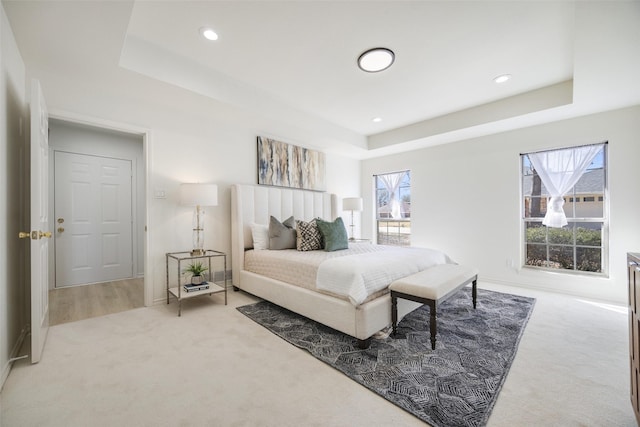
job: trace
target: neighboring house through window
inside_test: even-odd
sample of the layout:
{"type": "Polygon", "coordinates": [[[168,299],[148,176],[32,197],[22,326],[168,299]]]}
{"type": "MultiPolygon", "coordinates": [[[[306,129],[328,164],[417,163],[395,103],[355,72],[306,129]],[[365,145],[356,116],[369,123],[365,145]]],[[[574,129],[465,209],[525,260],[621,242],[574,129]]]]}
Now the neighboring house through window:
{"type": "Polygon", "coordinates": [[[411,194],[410,171],[405,171],[376,175],[375,176],[377,236],[377,243],[391,245],[410,246],[411,224],[411,194]]]}
{"type": "Polygon", "coordinates": [[[549,269],[556,271],[577,271],[607,274],[608,234],[607,201],[607,143],[524,154],[521,155],[522,172],[523,216],[525,266],[549,269]]]}

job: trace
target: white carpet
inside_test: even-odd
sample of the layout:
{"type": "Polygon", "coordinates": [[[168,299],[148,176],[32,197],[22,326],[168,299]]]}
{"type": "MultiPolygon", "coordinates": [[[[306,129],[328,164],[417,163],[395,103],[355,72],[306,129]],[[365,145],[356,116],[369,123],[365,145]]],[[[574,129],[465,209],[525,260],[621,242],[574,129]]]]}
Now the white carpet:
{"type": "MultiPolygon", "coordinates": [[[[33,366],[24,361],[16,362],[0,396],[2,427],[25,426],[420,426],[424,423],[301,350],[289,344],[235,310],[235,306],[252,303],[255,299],[243,293],[229,292],[229,306],[224,306],[222,296],[196,299],[183,304],[183,316],[177,317],[175,303],[146,308],[51,327],[42,362],[33,366]]],[[[487,426],[636,426],[629,398],[627,317],[626,308],[595,304],[577,298],[503,286],[480,284],[484,288],[536,297],[536,306],[520,344],[518,352],[487,426]]]]}

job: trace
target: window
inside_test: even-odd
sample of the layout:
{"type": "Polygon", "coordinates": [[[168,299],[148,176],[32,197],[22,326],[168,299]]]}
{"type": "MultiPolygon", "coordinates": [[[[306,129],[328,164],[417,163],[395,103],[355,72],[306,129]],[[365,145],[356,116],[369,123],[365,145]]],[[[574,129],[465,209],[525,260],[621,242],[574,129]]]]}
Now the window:
{"type": "Polygon", "coordinates": [[[559,173],[557,169],[549,176],[549,170],[544,171],[538,160],[531,158],[540,154],[559,155],[572,162],[581,155],[577,152],[581,147],[521,155],[522,172],[523,218],[525,266],[536,267],[558,271],[575,271],[607,274],[608,233],[608,220],[606,216],[607,190],[606,180],[607,160],[607,143],[587,146],[594,154],[592,158],[586,157],[583,162],[586,168],[582,174],[578,173],[573,178],[579,178],[561,197],[560,204],[555,201],[552,192],[547,189],[542,176],[546,174],[547,180],[553,187],[553,179],[571,182],[568,177],[573,173],[568,163],[556,162],[555,165],[561,164],[568,169],[559,173]],[[550,211],[559,210],[566,218],[566,225],[549,224],[548,218],[555,213],[547,211],[547,207],[553,205],[558,207],[550,207],[550,211]],[[541,173],[536,170],[534,163],[540,165],[541,173]],[[581,199],[590,203],[577,203],[581,199]]]}
{"type": "Polygon", "coordinates": [[[399,172],[377,175],[374,176],[375,183],[376,201],[377,243],[391,245],[406,246],[410,245],[411,224],[410,220],[411,214],[411,198],[410,171],[403,171],[399,172]]]}

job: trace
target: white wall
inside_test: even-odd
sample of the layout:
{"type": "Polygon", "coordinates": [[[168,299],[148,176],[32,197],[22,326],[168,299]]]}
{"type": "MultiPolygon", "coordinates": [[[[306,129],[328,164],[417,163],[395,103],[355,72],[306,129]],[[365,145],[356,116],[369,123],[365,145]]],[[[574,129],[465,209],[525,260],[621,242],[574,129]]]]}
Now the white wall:
{"type": "MultiPolygon", "coordinates": [[[[50,126],[49,145],[52,152],[59,151],[130,160],[132,165],[133,180],[132,185],[134,232],[133,254],[134,276],[142,277],[144,272],[144,245],[145,195],[144,190],[145,176],[143,152],[143,139],[141,135],[123,133],[56,120],[50,120],[50,126]]],[[[50,155],[50,208],[51,230],[56,229],[54,210],[54,164],[55,155],[50,155]]],[[[50,272],[55,276],[55,266],[51,265],[50,272]]],[[[50,280],[50,286],[53,287],[53,280],[50,280]]]]}
{"type": "Polygon", "coordinates": [[[28,294],[26,290],[27,282],[26,271],[27,267],[29,240],[20,241],[17,237],[19,231],[28,230],[30,220],[20,214],[24,212],[26,202],[24,196],[29,182],[24,179],[24,162],[28,154],[25,135],[28,124],[26,119],[25,68],[3,8],[0,4],[0,71],[0,246],[0,388],[4,383],[10,368],[9,359],[18,355],[19,347],[24,335],[27,321],[26,300],[28,294]]]}
{"type": "Polygon", "coordinates": [[[458,262],[478,266],[482,280],[547,289],[619,302],[626,302],[626,252],[640,250],[640,226],[638,222],[640,207],[638,164],[640,157],[640,106],[542,125],[415,151],[362,161],[362,190],[368,210],[364,218],[364,226],[371,236],[374,231],[371,175],[410,168],[412,174],[412,244],[442,249],[458,262]],[[583,144],[602,142],[609,140],[608,186],[610,197],[610,274],[607,278],[546,272],[538,270],[509,268],[508,259],[521,265],[522,249],[520,214],[520,153],[583,144]]]}

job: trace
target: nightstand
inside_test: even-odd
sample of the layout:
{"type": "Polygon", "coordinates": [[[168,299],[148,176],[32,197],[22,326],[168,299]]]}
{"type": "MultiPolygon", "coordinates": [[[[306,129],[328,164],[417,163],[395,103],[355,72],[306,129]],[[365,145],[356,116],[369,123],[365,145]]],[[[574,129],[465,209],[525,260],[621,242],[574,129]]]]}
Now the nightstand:
{"type": "Polygon", "coordinates": [[[213,250],[205,250],[203,255],[191,255],[190,251],[166,253],[166,282],[167,304],[169,304],[171,295],[178,300],[178,316],[181,316],[181,304],[183,300],[196,297],[224,292],[225,302],[227,306],[227,300],[226,253],[213,250]],[[210,279],[207,283],[210,287],[207,289],[192,291],[186,291],[184,287],[187,283],[180,279],[182,270],[187,266],[187,262],[193,262],[198,259],[207,264],[210,279]],[[211,268],[217,263],[223,263],[223,279],[222,284],[215,283],[215,271],[211,268]],[[171,278],[175,278],[178,280],[173,282],[171,278]],[[175,273],[173,270],[175,265],[175,273]]]}

